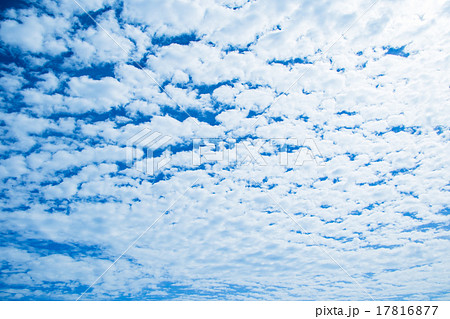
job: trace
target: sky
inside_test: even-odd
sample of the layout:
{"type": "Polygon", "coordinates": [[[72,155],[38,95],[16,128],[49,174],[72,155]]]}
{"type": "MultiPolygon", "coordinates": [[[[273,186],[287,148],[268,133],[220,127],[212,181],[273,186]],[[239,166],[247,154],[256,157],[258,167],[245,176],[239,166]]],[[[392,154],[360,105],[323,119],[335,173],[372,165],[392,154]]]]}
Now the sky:
{"type": "Polygon", "coordinates": [[[93,0],[2,1],[0,8],[0,148],[0,300],[450,300],[450,130],[450,44],[449,37],[450,3],[445,1],[367,0],[334,1],[328,0],[190,0],[93,0]]]}

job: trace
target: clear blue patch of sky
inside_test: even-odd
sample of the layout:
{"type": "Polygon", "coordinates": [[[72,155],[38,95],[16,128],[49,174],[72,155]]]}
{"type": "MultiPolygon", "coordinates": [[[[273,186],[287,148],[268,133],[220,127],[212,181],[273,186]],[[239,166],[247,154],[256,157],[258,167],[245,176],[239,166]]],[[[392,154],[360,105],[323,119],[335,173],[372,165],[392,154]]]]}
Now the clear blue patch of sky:
{"type": "Polygon", "coordinates": [[[385,55],[394,55],[402,57],[407,57],[411,54],[404,52],[406,45],[403,46],[399,47],[395,47],[385,46],[382,48],[387,51],[386,52],[385,55]]]}
{"type": "Polygon", "coordinates": [[[11,231],[7,231],[0,234],[0,247],[3,246],[13,247],[24,251],[42,256],[47,256],[57,254],[68,256],[72,258],[91,257],[104,257],[103,251],[101,247],[89,245],[85,245],[78,243],[61,243],[47,239],[42,239],[28,238],[17,232],[11,231]]]}
{"type": "Polygon", "coordinates": [[[153,45],[162,47],[163,46],[168,46],[172,44],[187,45],[188,45],[192,42],[195,42],[200,41],[200,37],[197,34],[193,33],[184,33],[186,34],[182,34],[175,36],[166,36],[168,35],[156,36],[152,37],[151,42],[153,45]]]}
{"type": "Polygon", "coordinates": [[[3,0],[1,1],[0,2],[0,7],[1,15],[3,15],[3,11],[6,10],[13,8],[16,9],[20,9],[29,7],[29,1],[25,0],[3,0]]]}
{"type": "Polygon", "coordinates": [[[307,56],[302,58],[292,58],[283,60],[279,59],[275,59],[268,61],[268,64],[281,64],[287,66],[291,66],[297,64],[312,64],[312,62],[308,60],[307,56]]]}

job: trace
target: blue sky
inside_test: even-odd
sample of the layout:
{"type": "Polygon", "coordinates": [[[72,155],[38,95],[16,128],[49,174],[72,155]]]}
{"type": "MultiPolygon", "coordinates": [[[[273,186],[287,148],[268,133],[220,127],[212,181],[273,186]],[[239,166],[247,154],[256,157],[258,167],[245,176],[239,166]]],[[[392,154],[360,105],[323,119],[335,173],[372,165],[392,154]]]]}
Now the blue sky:
{"type": "Polygon", "coordinates": [[[448,300],[450,283],[450,220],[449,45],[447,29],[450,12],[449,2],[397,1],[326,1],[238,1],[45,0],[41,1],[3,1],[0,10],[0,99],[1,103],[0,212],[0,300],[76,300],[84,292],[81,300],[371,300],[448,300]],[[270,141],[259,148],[262,161],[212,161],[193,166],[193,140],[242,142],[240,151],[257,150],[260,141],[270,141]],[[156,154],[160,160],[170,148],[170,161],[154,174],[136,168],[149,158],[139,149],[133,163],[126,162],[130,139],[146,129],[171,138],[156,154]],[[321,157],[296,165],[280,166],[280,150],[274,140],[288,142],[289,162],[298,150],[321,157]],[[313,141],[307,148],[302,142],[313,141]]]}

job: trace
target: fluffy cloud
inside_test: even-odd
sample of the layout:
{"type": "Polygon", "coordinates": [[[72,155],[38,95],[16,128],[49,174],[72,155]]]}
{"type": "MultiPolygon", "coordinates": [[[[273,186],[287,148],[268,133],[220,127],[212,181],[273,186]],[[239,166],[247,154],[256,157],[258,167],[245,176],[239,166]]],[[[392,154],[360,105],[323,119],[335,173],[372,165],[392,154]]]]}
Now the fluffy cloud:
{"type": "Polygon", "coordinates": [[[136,238],[157,221],[82,298],[95,300],[206,299],[328,300],[333,299],[448,299],[449,196],[448,59],[449,44],[444,33],[450,9],[444,0],[430,4],[417,1],[393,1],[374,4],[355,0],[344,4],[331,1],[124,1],[122,6],[113,1],[79,1],[48,1],[32,2],[25,8],[9,8],[3,12],[0,27],[2,65],[0,71],[2,137],[0,167],[2,213],[1,299],[76,300],[136,238]],[[195,139],[215,150],[226,150],[227,156],[195,163],[195,139]],[[137,134],[142,138],[136,142],[156,148],[151,159],[144,150],[135,151],[135,163],[129,163],[130,141],[137,134]],[[170,159],[152,175],[143,168],[165,161],[164,149],[171,152],[170,159]],[[235,162],[230,158],[232,151],[240,152],[235,162]],[[259,162],[250,156],[259,150],[259,162]],[[152,141],[148,129],[160,139],[152,141]],[[320,161],[307,157],[320,154],[320,161]],[[354,283],[354,278],[371,296],[354,283]]]}

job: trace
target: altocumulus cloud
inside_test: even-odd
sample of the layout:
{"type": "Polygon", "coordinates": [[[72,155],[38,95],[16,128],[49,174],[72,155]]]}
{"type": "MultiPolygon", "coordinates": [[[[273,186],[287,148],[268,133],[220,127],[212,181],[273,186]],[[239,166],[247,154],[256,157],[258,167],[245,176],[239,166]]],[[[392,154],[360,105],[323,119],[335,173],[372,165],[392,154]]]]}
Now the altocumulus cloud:
{"type": "Polygon", "coordinates": [[[1,259],[0,298],[4,300],[75,300],[95,281],[83,298],[96,300],[233,299],[245,300],[402,299],[448,299],[449,293],[450,136],[448,30],[450,7],[446,1],[379,1],[373,4],[367,1],[243,1],[191,1],[33,0],[2,3],[0,29],[1,51],[0,82],[1,176],[1,259]],[[321,155],[321,166],[312,160],[294,168],[277,165],[279,157],[269,142],[260,151],[265,167],[251,161],[232,166],[220,161],[191,166],[192,140],[198,138],[253,141],[275,139],[313,140],[321,155]],[[154,176],[127,166],[127,140],[146,128],[170,137],[171,161],[154,176]],[[96,282],[97,278],[159,217],[159,221],[96,282]]]}

